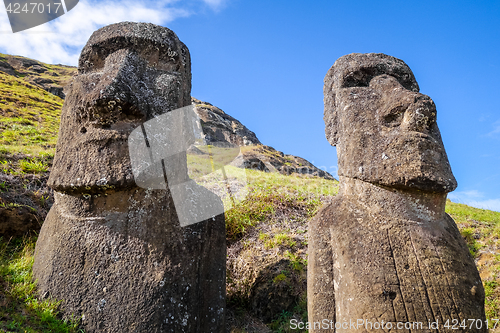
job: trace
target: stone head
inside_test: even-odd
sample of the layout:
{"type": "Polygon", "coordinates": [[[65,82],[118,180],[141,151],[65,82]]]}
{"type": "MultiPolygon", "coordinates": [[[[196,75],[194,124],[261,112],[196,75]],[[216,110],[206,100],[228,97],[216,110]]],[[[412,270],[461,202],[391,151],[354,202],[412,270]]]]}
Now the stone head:
{"type": "Polygon", "coordinates": [[[119,188],[135,186],[128,153],[127,138],[133,130],[145,122],[159,115],[191,104],[191,80],[190,57],[188,49],[178,38],[175,33],[167,28],[148,23],[123,22],[104,27],[94,32],[81,52],[77,74],[66,89],[66,98],[62,113],[60,130],[52,172],[48,183],[54,189],[64,192],[94,192],[110,187],[119,188]]]}
{"type": "Polygon", "coordinates": [[[337,147],[339,175],[389,187],[446,193],[454,190],[457,185],[451,170],[436,121],[436,106],[430,97],[419,93],[419,87],[411,70],[402,60],[383,54],[349,54],[338,59],[328,72],[325,78],[324,92],[326,136],[329,142],[337,147]]]}

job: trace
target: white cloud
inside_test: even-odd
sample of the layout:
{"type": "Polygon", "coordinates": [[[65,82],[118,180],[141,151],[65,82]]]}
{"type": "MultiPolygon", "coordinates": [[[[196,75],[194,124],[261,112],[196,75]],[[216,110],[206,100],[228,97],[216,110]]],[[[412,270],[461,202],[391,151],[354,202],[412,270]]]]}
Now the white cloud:
{"type": "Polygon", "coordinates": [[[471,201],[467,203],[466,204],[474,207],[486,209],[495,211],[500,212],[500,199],[488,199],[490,200],[476,201],[471,201]]]}
{"type": "Polygon", "coordinates": [[[214,10],[218,10],[221,9],[226,2],[226,0],[202,0],[203,2],[209,6],[214,10]]]}
{"type": "Polygon", "coordinates": [[[500,120],[499,120],[493,123],[493,125],[494,129],[485,135],[492,137],[495,137],[499,135],[500,135],[500,120]]]}
{"type": "Polygon", "coordinates": [[[76,65],[79,53],[92,33],[99,28],[106,25],[123,21],[149,22],[161,25],[165,25],[178,18],[189,16],[190,12],[179,7],[171,6],[176,1],[146,1],[142,2],[130,1],[105,1],[81,0],[73,10],[55,20],[22,32],[12,34],[6,11],[0,13],[0,50],[4,53],[24,56],[49,63],[58,63],[76,65]]]}
{"type": "Polygon", "coordinates": [[[476,190],[471,190],[467,191],[463,191],[455,192],[449,194],[449,197],[465,197],[470,199],[473,198],[480,198],[484,196],[482,193],[476,190]]]}
{"type": "Polygon", "coordinates": [[[479,208],[497,211],[500,212],[500,198],[496,199],[481,199],[485,197],[482,193],[476,190],[471,190],[469,191],[462,191],[450,193],[448,196],[449,199],[454,202],[461,203],[474,207],[479,208]]]}

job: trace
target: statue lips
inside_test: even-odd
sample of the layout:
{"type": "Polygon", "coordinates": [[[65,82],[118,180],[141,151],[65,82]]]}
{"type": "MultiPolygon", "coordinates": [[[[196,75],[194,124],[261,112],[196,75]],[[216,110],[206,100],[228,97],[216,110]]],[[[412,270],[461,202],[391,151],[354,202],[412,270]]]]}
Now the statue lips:
{"type": "Polygon", "coordinates": [[[122,131],[107,129],[96,128],[88,131],[93,134],[87,139],[82,140],[79,144],[84,144],[86,148],[92,145],[102,147],[103,145],[112,141],[117,144],[126,143],[128,138],[128,134],[127,134],[122,131]]]}
{"type": "Polygon", "coordinates": [[[89,193],[96,193],[104,191],[108,188],[123,189],[135,187],[127,146],[128,136],[137,125],[134,121],[119,121],[106,128],[93,126],[87,122],[80,124],[79,130],[71,134],[72,139],[67,142],[64,146],[60,146],[59,150],[56,154],[54,165],[58,168],[64,165],[63,169],[68,171],[65,175],[50,178],[53,188],[61,192],[80,192],[84,190],[89,193]],[[94,163],[83,163],[82,161],[91,157],[94,163]],[[101,184],[101,179],[106,179],[105,184],[101,184]]]}
{"type": "Polygon", "coordinates": [[[432,136],[424,133],[416,132],[405,133],[407,134],[400,133],[392,135],[392,139],[388,143],[386,146],[391,148],[393,152],[395,148],[402,149],[403,152],[410,149],[415,150],[411,155],[417,156],[420,154],[426,153],[427,150],[431,150],[441,151],[443,150],[441,142],[432,136]]]}
{"type": "Polygon", "coordinates": [[[410,140],[417,143],[420,142],[429,142],[438,146],[442,145],[435,139],[435,138],[430,135],[424,133],[418,132],[412,132],[414,133],[409,133],[405,135],[403,135],[403,139],[410,140]]]}

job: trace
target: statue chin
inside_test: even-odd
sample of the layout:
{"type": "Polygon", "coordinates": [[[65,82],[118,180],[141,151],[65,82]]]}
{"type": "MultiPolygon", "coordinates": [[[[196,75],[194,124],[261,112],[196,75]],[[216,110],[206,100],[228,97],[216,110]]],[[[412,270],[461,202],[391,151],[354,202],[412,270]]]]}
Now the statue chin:
{"type": "Polygon", "coordinates": [[[442,143],[430,137],[424,138],[418,135],[413,136],[398,136],[387,144],[380,154],[382,162],[379,167],[379,174],[382,175],[372,182],[382,185],[403,189],[415,189],[423,191],[447,193],[452,191],[457,187],[457,183],[452,173],[444,147],[442,143]]]}
{"type": "Polygon", "coordinates": [[[369,135],[353,136],[347,143],[347,147],[339,147],[339,175],[360,180],[374,184],[405,190],[417,190],[429,192],[447,193],[452,191],[456,188],[457,184],[452,172],[444,147],[438,133],[429,135],[417,132],[408,132],[396,131],[390,134],[377,133],[369,135]]]}
{"type": "Polygon", "coordinates": [[[453,191],[456,187],[456,183],[445,179],[436,177],[430,178],[421,174],[410,175],[408,174],[393,174],[393,177],[397,177],[396,181],[392,182],[388,182],[383,179],[375,183],[383,186],[390,187],[402,190],[417,190],[426,192],[447,193],[453,191]]]}

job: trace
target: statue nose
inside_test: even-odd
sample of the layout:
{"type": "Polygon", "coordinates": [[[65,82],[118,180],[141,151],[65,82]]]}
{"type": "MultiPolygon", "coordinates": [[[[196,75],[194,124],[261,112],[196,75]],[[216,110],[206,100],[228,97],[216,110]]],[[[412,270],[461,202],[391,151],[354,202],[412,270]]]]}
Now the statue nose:
{"type": "Polygon", "coordinates": [[[131,120],[142,119],[145,115],[145,111],[142,111],[138,98],[138,91],[146,91],[139,83],[144,84],[139,74],[141,71],[140,60],[136,54],[127,50],[120,50],[107,57],[105,66],[85,76],[84,80],[87,81],[85,85],[88,89],[82,108],[81,113],[86,113],[90,121],[97,126],[109,126],[123,118],[127,118],[131,120]]]}
{"type": "Polygon", "coordinates": [[[132,90],[132,84],[137,84],[135,76],[136,73],[131,69],[136,68],[138,56],[129,50],[119,50],[108,57],[109,65],[105,66],[103,70],[103,76],[104,89],[100,91],[101,96],[100,97],[105,99],[111,96],[115,96],[121,91],[128,91],[132,90]]]}
{"type": "Polygon", "coordinates": [[[436,108],[434,103],[431,98],[426,95],[404,88],[397,79],[389,75],[381,75],[374,78],[370,81],[370,87],[376,90],[381,94],[386,106],[382,112],[385,116],[386,121],[392,125],[390,126],[398,125],[403,129],[409,131],[416,131],[424,133],[428,132],[433,124],[436,120],[436,108]]]}
{"type": "Polygon", "coordinates": [[[431,126],[435,123],[436,119],[436,108],[434,103],[431,98],[423,94],[417,93],[407,92],[416,95],[413,100],[413,102],[409,104],[405,112],[401,125],[402,128],[411,131],[415,131],[424,133],[430,130],[431,126]]]}

